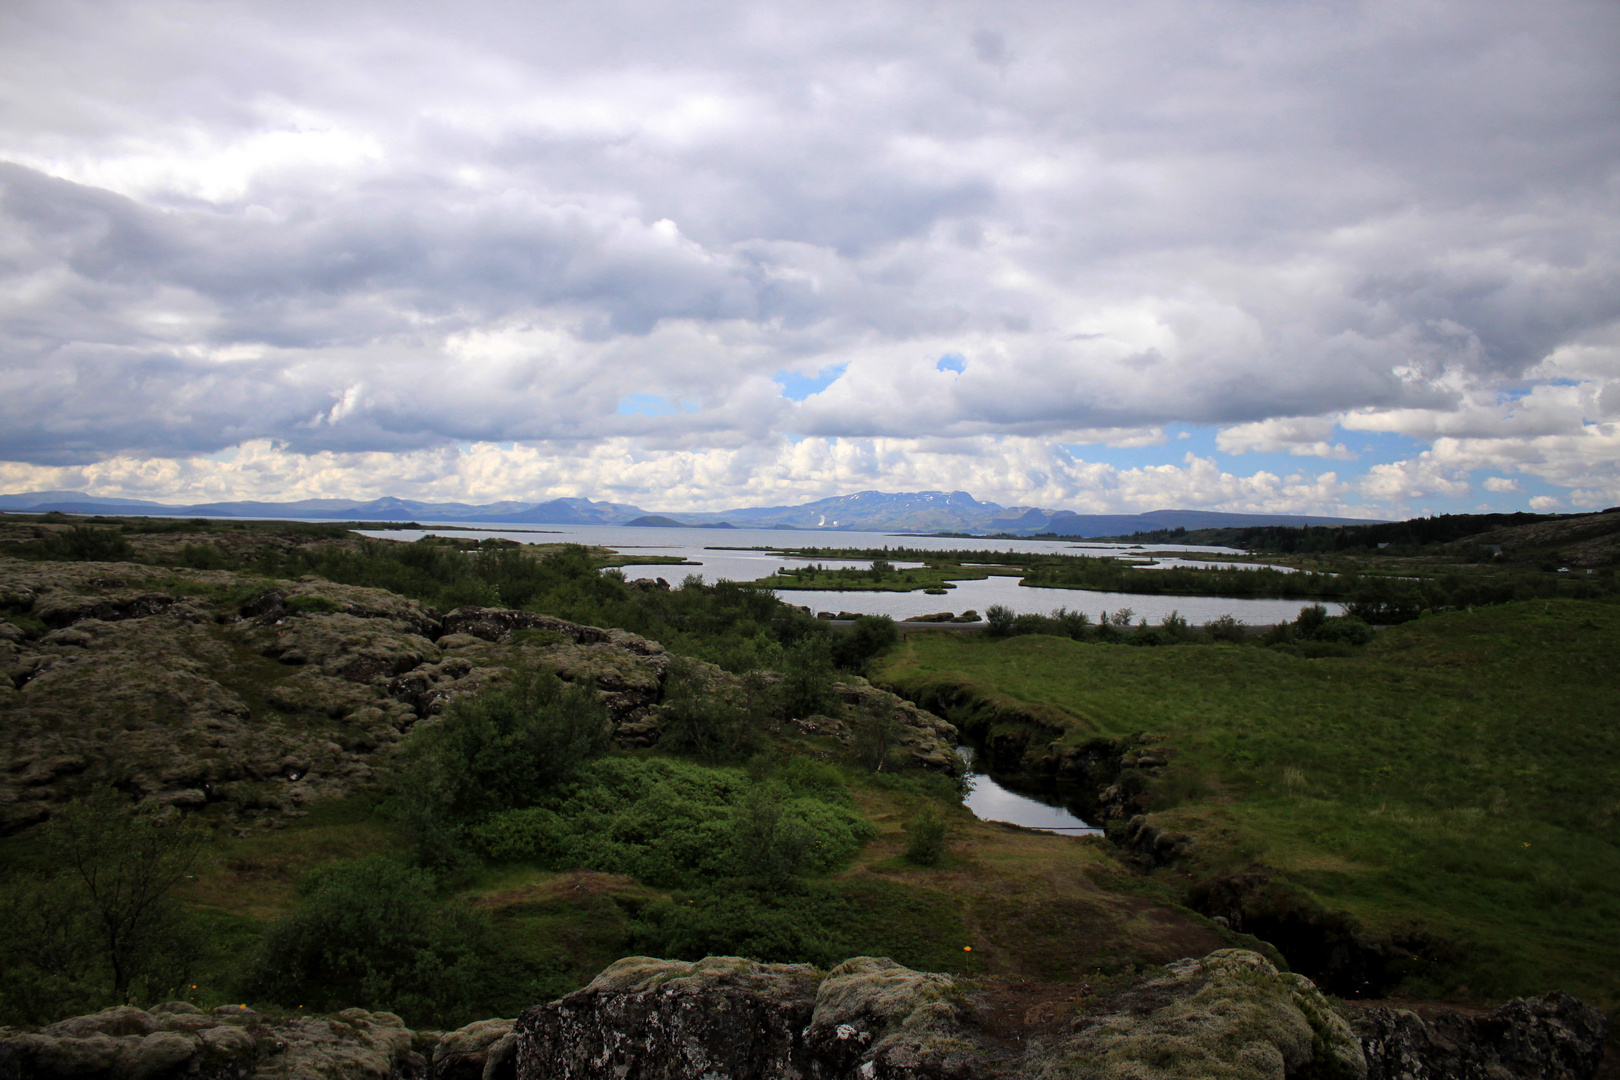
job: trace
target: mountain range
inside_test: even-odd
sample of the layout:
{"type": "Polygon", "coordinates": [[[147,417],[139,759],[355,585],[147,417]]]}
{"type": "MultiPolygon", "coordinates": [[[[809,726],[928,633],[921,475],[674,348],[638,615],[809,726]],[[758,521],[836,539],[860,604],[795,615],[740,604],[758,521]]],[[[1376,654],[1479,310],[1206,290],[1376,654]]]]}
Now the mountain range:
{"type": "Polygon", "coordinates": [[[659,527],[762,528],[837,531],[1005,533],[1023,535],[1046,533],[1083,537],[1112,536],[1156,529],[1230,527],[1365,524],[1365,519],[1169,510],[1125,515],[1078,514],[1071,511],[981,502],[965,492],[860,492],[792,506],[742,507],[722,512],[649,512],[633,505],[564,497],[542,502],[507,501],[483,504],[429,502],[386,497],[373,500],[312,499],[289,502],[242,501],[176,505],[144,500],[107,498],[67,490],[0,495],[0,511],[163,516],[271,518],[391,522],[473,523],[499,525],[622,525],[659,527]]]}

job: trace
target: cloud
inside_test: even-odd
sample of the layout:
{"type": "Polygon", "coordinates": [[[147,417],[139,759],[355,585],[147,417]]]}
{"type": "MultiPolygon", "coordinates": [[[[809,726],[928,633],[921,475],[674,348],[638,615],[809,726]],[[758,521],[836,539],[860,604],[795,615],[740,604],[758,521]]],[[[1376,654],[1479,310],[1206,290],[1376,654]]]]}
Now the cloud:
{"type": "Polygon", "coordinates": [[[1575,504],[1615,490],[1611,425],[1620,418],[1620,135],[1610,114],[1620,12],[1583,2],[1301,6],[1258,18],[1185,0],[1031,5],[995,12],[957,3],[719,4],[698,11],[629,0],[582,8],[482,0],[459,6],[19,0],[0,15],[0,91],[10,103],[0,139],[0,457],[30,475],[83,467],[187,485],[192,463],[235,447],[302,486],[445,469],[444,483],[491,484],[455,448],[520,444],[512,469],[564,486],[533,461],[570,460],[612,491],[674,476],[686,500],[733,499],[790,480],[807,498],[841,468],[935,477],[939,486],[1141,497],[1336,505],[1335,499],[1455,497],[1473,470],[1511,471],[1569,488],[1575,504]],[[1169,424],[1215,427],[1218,450],[1352,461],[1344,431],[1401,434],[1431,449],[1333,480],[1221,479],[1162,445],[1169,424]],[[1063,445],[1161,451],[1157,466],[1116,467],[1102,488],[1064,480],[1063,445]],[[842,466],[782,472],[784,447],[809,445],[842,466]],[[908,471],[900,447],[936,447],[933,466],[908,471]]]}
{"type": "Polygon", "coordinates": [[[1186,507],[1232,511],[1377,516],[1335,473],[1278,475],[1263,471],[1247,476],[1223,472],[1213,460],[1186,453],[1180,463],[1127,469],[1078,457],[1037,439],[984,439],[933,446],[922,440],[851,440],[812,438],[768,445],[645,452],[630,438],[522,446],[486,443],[404,452],[297,453],[267,441],[254,441],[227,455],[162,459],[116,457],[85,466],[0,465],[0,486],[7,490],[81,490],[94,495],[198,501],[233,498],[399,497],[482,502],[588,496],[667,510],[722,510],[737,506],[792,502],[882,486],[905,490],[941,489],[960,479],[980,497],[1008,505],[1036,505],[1099,513],[1186,507]]]}
{"type": "Polygon", "coordinates": [[[1357,456],[1342,443],[1330,443],[1336,424],[1332,418],[1293,417],[1289,418],[1276,418],[1225,428],[1217,434],[1216,445],[1223,453],[1242,454],[1252,451],[1269,452],[1286,452],[1296,456],[1311,456],[1353,461],[1357,456]]]}

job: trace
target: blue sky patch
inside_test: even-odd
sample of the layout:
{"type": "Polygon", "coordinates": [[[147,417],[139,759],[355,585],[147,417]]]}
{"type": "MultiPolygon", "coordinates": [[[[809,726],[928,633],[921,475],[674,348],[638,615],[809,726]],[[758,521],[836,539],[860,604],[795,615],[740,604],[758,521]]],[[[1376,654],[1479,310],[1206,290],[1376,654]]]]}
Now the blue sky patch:
{"type": "Polygon", "coordinates": [[[788,371],[779,372],[771,377],[783,388],[783,396],[795,401],[801,401],[824,390],[840,377],[847,369],[847,363],[829,368],[820,369],[815,376],[806,376],[788,371]]]}
{"type": "Polygon", "coordinates": [[[951,353],[940,357],[936,364],[936,370],[960,373],[965,371],[966,359],[959,354],[951,353]]]}

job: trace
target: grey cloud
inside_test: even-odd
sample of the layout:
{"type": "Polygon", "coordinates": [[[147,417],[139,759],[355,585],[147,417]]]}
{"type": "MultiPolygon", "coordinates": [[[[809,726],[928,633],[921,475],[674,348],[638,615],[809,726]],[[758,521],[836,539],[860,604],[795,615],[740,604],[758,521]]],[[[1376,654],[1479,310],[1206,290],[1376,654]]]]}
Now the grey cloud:
{"type": "Polygon", "coordinates": [[[172,455],[269,437],[300,448],[397,450],[471,439],[585,439],[633,433],[665,446],[742,445],[777,428],[827,436],[1029,434],[1187,422],[1231,424],[1366,408],[1456,408],[1448,373],[1515,378],[1555,349],[1620,321],[1620,208],[1614,186],[1620,16],[1610,5],[1469,3],[1400,11],[1377,5],[1097,3],[1009,7],[986,27],[981,4],[599,5],[195,4],[11,4],[0,22],[0,90],[14,103],[0,132],[0,287],[1,457],[80,462],[119,451],[172,455]],[[372,137],[381,150],[355,165],[297,157],[254,165],[253,137],[324,130],[372,137]],[[831,390],[797,408],[761,395],[777,369],[850,364],[831,390]],[[535,324],[556,335],[541,343],[455,360],[451,339],[535,324]],[[616,402],[632,391],[685,396],[703,408],[674,418],[617,418],[616,402]],[[968,356],[968,371],[950,387],[906,372],[951,350],[968,356]],[[182,181],[199,160],[242,181],[182,181]],[[257,350],[249,360],[205,357],[234,348],[257,350]]]}

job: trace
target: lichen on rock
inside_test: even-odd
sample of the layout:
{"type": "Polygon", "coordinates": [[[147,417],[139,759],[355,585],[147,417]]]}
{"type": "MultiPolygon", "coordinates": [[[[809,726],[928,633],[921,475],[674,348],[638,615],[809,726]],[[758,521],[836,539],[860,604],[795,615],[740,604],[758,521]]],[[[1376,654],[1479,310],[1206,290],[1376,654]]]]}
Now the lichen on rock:
{"type": "Polygon", "coordinates": [[[1096,1080],[1152,1077],[1173,1080],[1285,1080],[1313,1065],[1319,1074],[1365,1079],[1367,1066],[1350,1025],[1306,977],[1282,972],[1256,953],[1232,948],[1167,965],[1162,973],[1136,985],[1106,1012],[1081,1017],[1073,1033],[1054,1046],[1034,1076],[1042,1080],[1096,1080]]]}

